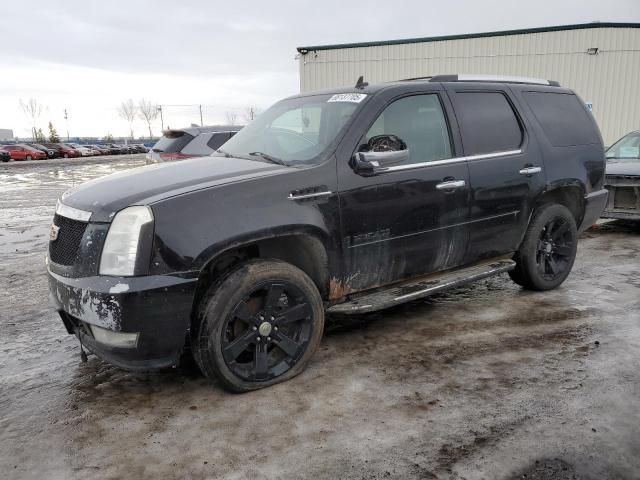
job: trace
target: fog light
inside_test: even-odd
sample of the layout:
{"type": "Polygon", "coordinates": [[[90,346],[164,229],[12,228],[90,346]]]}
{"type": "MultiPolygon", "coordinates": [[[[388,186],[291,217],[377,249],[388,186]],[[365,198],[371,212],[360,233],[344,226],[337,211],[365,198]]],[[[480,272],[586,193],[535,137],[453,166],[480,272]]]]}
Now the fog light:
{"type": "Polygon", "coordinates": [[[97,342],[103,344],[114,347],[125,348],[135,348],[137,344],[139,333],[127,333],[117,332],[92,325],[90,325],[91,330],[94,337],[97,342]]]}

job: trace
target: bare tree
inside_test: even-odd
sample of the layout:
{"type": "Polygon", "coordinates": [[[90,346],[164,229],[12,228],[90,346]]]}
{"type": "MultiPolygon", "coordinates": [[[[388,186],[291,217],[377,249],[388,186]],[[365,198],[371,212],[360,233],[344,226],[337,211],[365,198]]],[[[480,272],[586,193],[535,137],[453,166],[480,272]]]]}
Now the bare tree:
{"type": "Polygon", "coordinates": [[[258,108],[254,106],[249,106],[245,111],[243,116],[246,123],[249,123],[255,119],[259,112],[258,108]]]}
{"type": "Polygon", "coordinates": [[[128,99],[120,104],[118,108],[118,115],[129,123],[130,133],[131,139],[135,138],[134,137],[133,128],[133,124],[137,116],[137,107],[132,99],[128,99]]]}
{"type": "Polygon", "coordinates": [[[143,120],[147,123],[149,132],[149,137],[152,138],[153,137],[151,124],[158,116],[160,111],[157,105],[143,98],[139,101],[138,106],[140,117],[143,120]]]}
{"type": "Polygon", "coordinates": [[[37,135],[37,125],[39,118],[45,109],[44,105],[40,104],[37,100],[33,98],[29,98],[29,100],[25,102],[21,99],[19,100],[20,106],[23,111],[28,118],[31,122],[32,126],[32,137],[35,139],[37,135]]]}
{"type": "Polygon", "coordinates": [[[226,117],[226,121],[227,125],[236,125],[237,123],[237,115],[236,113],[231,111],[228,111],[225,113],[226,117]]]}

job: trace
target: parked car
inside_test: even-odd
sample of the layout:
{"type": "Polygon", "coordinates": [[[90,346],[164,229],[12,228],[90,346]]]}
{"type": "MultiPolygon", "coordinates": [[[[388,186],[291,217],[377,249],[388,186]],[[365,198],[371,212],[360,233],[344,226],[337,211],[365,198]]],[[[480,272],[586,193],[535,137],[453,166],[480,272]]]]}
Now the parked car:
{"type": "Polygon", "coordinates": [[[11,156],[9,152],[4,150],[0,148],[0,161],[4,162],[8,162],[11,160],[11,156]]]}
{"type": "Polygon", "coordinates": [[[102,145],[98,145],[92,144],[86,146],[92,149],[96,152],[96,155],[107,155],[111,153],[111,149],[108,148],[102,145]]]}
{"type": "Polygon", "coordinates": [[[89,148],[85,145],[81,145],[77,143],[75,143],[67,142],[66,145],[71,148],[72,148],[77,151],[82,155],[80,156],[92,156],[96,154],[91,148],[89,148]]]}
{"type": "Polygon", "coordinates": [[[131,145],[129,144],[120,144],[122,145],[118,145],[128,154],[133,154],[137,153],[137,149],[131,145]]]}
{"type": "Polygon", "coordinates": [[[175,130],[168,130],[163,135],[147,154],[147,163],[156,163],[209,155],[219,148],[238,132],[241,127],[234,126],[226,127],[221,127],[193,127],[175,130]]]}
{"type": "Polygon", "coordinates": [[[0,147],[2,150],[7,151],[10,155],[11,159],[16,160],[41,160],[47,158],[47,154],[28,145],[24,144],[15,144],[13,145],[4,145],[0,147]]]}
{"type": "Polygon", "coordinates": [[[45,143],[43,145],[56,151],[59,156],[65,158],[73,158],[80,157],[81,153],[67,145],[62,143],[45,143]]]}
{"type": "Polygon", "coordinates": [[[609,192],[609,199],[602,215],[603,218],[640,220],[640,130],[629,133],[619,140],[606,151],[607,165],[606,169],[605,186],[609,192]]]}
{"type": "Polygon", "coordinates": [[[111,144],[100,144],[99,147],[103,150],[109,152],[106,154],[113,155],[117,155],[121,153],[120,149],[111,144]]]}
{"type": "Polygon", "coordinates": [[[134,148],[136,153],[146,153],[150,150],[143,144],[131,144],[132,148],[134,148]]]}
{"type": "Polygon", "coordinates": [[[44,145],[35,143],[36,144],[29,144],[31,147],[41,151],[47,154],[47,157],[51,159],[53,158],[57,158],[59,156],[57,152],[53,149],[45,146],[44,145]]]}
{"type": "Polygon", "coordinates": [[[306,368],[322,337],[325,311],[346,314],[379,310],[503,272],[527,289],[542,291],[556,288],[568,277],[574,263],[579,233],[595,223],[606,203],[604,147],[595,120],[575,92],[546,80],[448,75],[419,80],[367,85],[293,96],[275,104],[226,143],[213,162],[209,157],[132,170],[93,180],[64,194],[56,208],[49,247],[48,272],[51,297],[69,333],[77,335],[84,346],[106,361],[131,370],[177,365],[188,337],[192,354],[204,374],[234,391],[253,390],[292,378],[306,368]]]}
{"type": "Polygon", "coordinates": [[[112,154],[124,154],[128,152],[119,145],[111,143],[108,144],[104,144],[107,146],[112,150],[112,154]]]}

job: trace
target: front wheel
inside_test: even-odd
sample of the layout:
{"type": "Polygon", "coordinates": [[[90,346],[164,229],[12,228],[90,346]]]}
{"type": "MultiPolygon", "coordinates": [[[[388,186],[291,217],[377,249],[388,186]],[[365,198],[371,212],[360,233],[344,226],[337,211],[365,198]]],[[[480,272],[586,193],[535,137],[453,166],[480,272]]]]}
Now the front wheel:
{"type": "Polygon", "coordinates": [[[200,303],[197,320],[191,331],[193,355],[202,372],[209,378],[218,378],[225,388],[237,392],[244,392],[261,388],[290,379],[303,371],[319,345],[324,328],[324,310],[320,295],[314,283],[304,272],[290,264],[275,260],[253,260],[242,265],[225,277],[222,282],[212,286],[200,303]]]}
{"type": "Polygon", "coordinates": [[[28,155],[24,158],[28,161],[32,160],[32,156],[30,155],[28,155]]]}
{"type": "Polygon", "coordinates": [[[553,289],[560,285],[568,276],[574,263],[577,250],[577,231],[575,219],[570,211],[562,205],[556,204],[546,204],[535,212],[524,238],[523,242],[515,257],[517,267],[509,273],[513,281],[528,289],[541,291],[553,289]]]}

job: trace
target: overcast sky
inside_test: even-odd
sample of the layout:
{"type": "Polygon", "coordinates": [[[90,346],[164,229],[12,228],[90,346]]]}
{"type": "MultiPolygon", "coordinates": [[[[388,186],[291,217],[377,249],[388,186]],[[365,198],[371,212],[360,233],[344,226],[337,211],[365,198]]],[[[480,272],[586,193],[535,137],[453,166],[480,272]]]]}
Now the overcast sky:
{"type": "MultiPolygon", "coordinates": [[[[70,135],[128,135],[128,124],[117,115],[117,106],[124,100],[145,98],[159,104],[174,105],[202,104],[205,124],[224,122],[226,111],[236,111],[240,120],[246,107],[252,105],[264,109],[280,98],[299,91],[298,65],[295,58],[297,46],[429,36],[602,21],[640,22],[640,0],[540,0],[529,2],[508,0],[390,1],[247,1],[215,2],[210,0],[172,1],[21,0],[2,2],[2,39],[0,43],[0,128],[11,128],[17,136],[29,136],[31,123],[20,109],[19,100],[36,99],[46,106],[39,125],[45,130],[50,119],[60,134],[67,134],[63,110],[68,109],[70,135]]],[[[165,126],[178,127],[200,120],[197,107],[168,107],[164,108],[165,126]]],[[[135,135],[144,134],[147,127],[140,121],[135,124],[135,135]]],[[[154,127],[156,134],[160,129],[159,119],[154,127]]]]}

